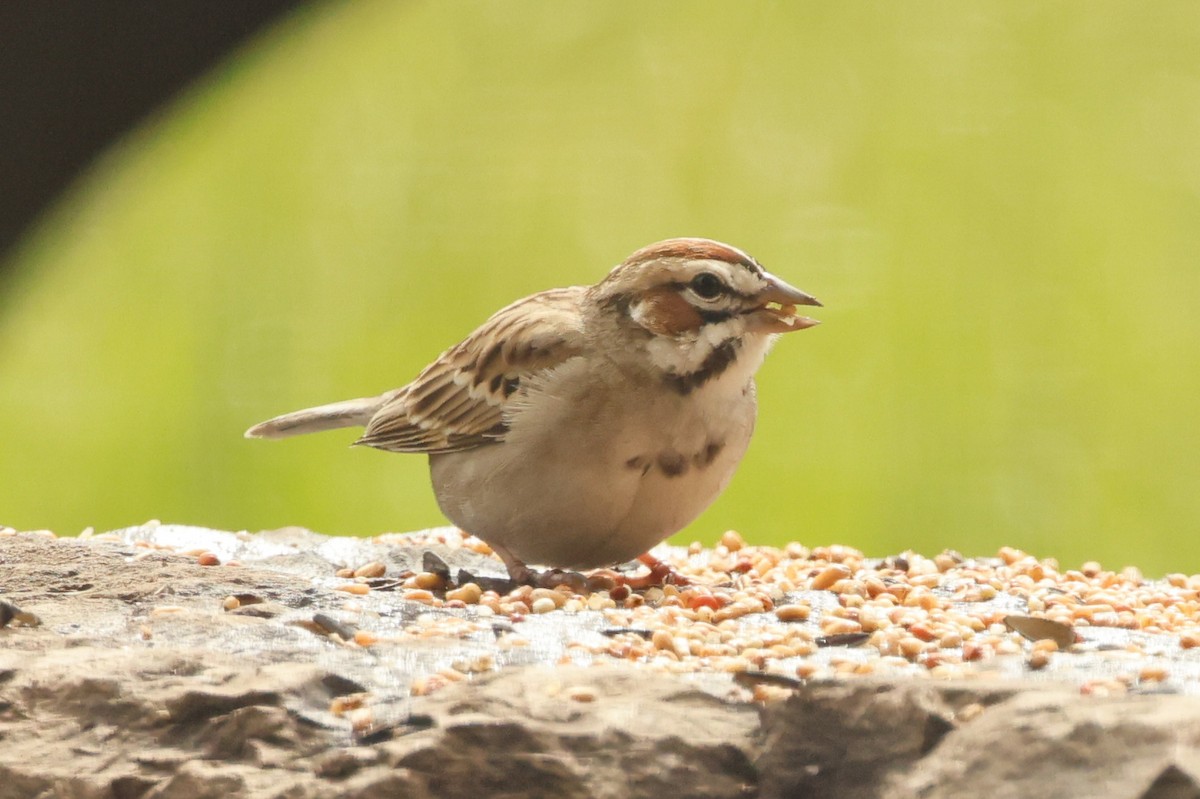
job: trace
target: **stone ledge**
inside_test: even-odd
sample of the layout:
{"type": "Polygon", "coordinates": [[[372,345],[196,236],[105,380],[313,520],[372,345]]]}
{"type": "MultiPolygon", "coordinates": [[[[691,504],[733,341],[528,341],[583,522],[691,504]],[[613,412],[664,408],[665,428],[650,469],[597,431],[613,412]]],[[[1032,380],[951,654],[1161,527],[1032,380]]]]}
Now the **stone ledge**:
{"type": "MultiPolygon", "coordinates": [[[[1051,678],[1025,671],[1018,656],[1010,669],[987,664],[962,679],[928,680],[902,674],[830,680],[781,679],[756,703],[751,690],[722,673],[671,674],[661,668],[578,654],[572,642],[602,637],[606,617],[595,611],[485,620],[485,627],[440,628],[441,634],[378,647],[342,643],[311,622],[319,613],[351,622],[366,615],[395,627],[418,624],[432,609],[381,590],[366,600],[334,590],[333,567],[378,558],[390,566],[420,563],[421,550],[398,538],[386,542],[325,538],[297,530],[250,536],[160,526],[82,540],[28,534],[0,537],[0,581],[5,599],[42,624],[0,628],[0,796],[117,799],[381,797],[536,796],[575,797],[962,797],[1200,797],[1200,698],[1189,695],[1192,683],[1150,685],[1134,696],[1083,696],[1078,685],[1114,675],[1113,662],[1086,652],[1051,678]],[[414,680],[481,658],[491,667],[464,670],[440,690],[413,697],[414,680]],[[242,561],[240,568],[198,566],[199,550],[242,561]],[[234,611],[222,603],[232,594],[261,599],[234,611]],[[526,645],[501,647],[516,629],[526,645]]],[[[1192,651],[1174,648],[1167,655],[1178,674],[1196,666],[1192,651]]],[[[469,620],[470,608],[445,612],[469,620]]]]}

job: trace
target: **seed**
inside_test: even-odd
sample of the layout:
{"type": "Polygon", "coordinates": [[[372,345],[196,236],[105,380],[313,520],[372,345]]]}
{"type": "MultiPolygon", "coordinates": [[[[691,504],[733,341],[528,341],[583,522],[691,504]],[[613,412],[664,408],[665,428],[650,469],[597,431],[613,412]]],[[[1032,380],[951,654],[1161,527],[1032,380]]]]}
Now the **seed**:
{"type": "Polygon", "coordinates": [[[553,603],[556,608],[563,606],[567,600],[567,596],[560,591],[543,588],[539,588],[533,590],[530,594],[530,599],[534,602],[540,599],[548,599],[553,603]]]}
{"type": "Polygon", "coordinates": [[[516,620],[527,615],[531,612],[531,608],[526,602],[518,600],[510,602],[500,602],[500,612],[509,616],[516,620]]]}
{"type": "Polygon", "coordinates": [[[415,678],[410,685],[410,694],[413,696],[425,696],[445,686],[448,681],[437,675],[428,675],[415,678]]]}
{"type": "Polygon", "coordinates": [[[595,701],[597,697],[595,690],[588,686],[574,686],[567,689],[565,693],[568,699],[579,702],[589,703],[595,701]]]}
{"type": "Polygon", "coordinates": [[[966,723],[974,720],[982,715],[986,709],[982,703],[971,703],[961,708],[958,712],[954,714],[954,719],[959,722],[966,723]]]}
{"type": "Polygon", "coordinates": [[[745,542],[742,536],[737,531],[729,530],[722,535],[720,541],[720,545],[725,547],[730,552],[735,552],[740,550],[745,547],[745,542]]]}
{"type": "Polygon", "coordinates": [[[228,611],[236,609],[241,606],[241,601],[235,596],[230,595],[225,598],[222,604],[224,610],[228,611]]]}
{"type": "Polygon", "coordinates": [[[379,561],[372,561],[360,567],[353,572],[353,577],[370,578],[378,578],[383,576],[386,572],[386,565],[379,561]]]}
{"type": "Polygon", "coordinates": [[[364,707],[369,698],[369,693],[354,693],[334,698],[330,704],[329,711],[334,715],[339,717],[343,716],[350,711],[364,707]]]}
{"type": "Polygon", "coordinates": [[[906,636],[901,638],[897,645],[900,654],[911,660],[917,656],[924,650],[925,644],[917,638],[912,636],[906,636]]]}
{"type": "Polygon", "coordinates": [[[927,623],[919,622],[909,626],[909,632],[915,637],[923,641],[928,642],[935,640],[938,636],[927,623]]]}
{"type": "Polygon", "coordinates": [[[909,583],[913,586],[919,586],[927,588],[935,588],[940,584],[942,577],[939,573],[935,572],[914,575],[909,578],[909,583]]]}
{"type": "Polygon", "coordinates": [[[478,604],[482,596],[482,590],[480,586],[473,582],[469,582],[458,588],[450,590],[446,594],[447,600],[455,600],[460,601],[468,605],[473,605],[478,604]]]}
{"type": "Polygon", "coordinates": [[[544,614],[556,610],[557,606],[552,598],[546,597],[540,597],[533,600],[530,608],[533,614],[544,614]]]}
{"type": "Polygon", "coordinates": [[[669,651],[674,653],[674,640],[670,632],[665,629],[656,629],[652,635],[651,642],[656,650],[663,651],[669,651]]]}
{"type": "Polygon", "coordinates": [[[834,585],[837,581],[850,577],[852,573],[848,567],[840,564],[834,564],[821,571],[817,576],[813,578],[810,587],[813,590],[824,590],[829,588],[834,585]]]}
{"type": "Polygon", "coordinates": [[[958,632],[947,632],[940,637],[938,641],[940,648],[947,649],[957,648],[963,645],[963,638],[958,632]]]}
{"type": "Polygon", "coordinates": [[[809,679],[815,675],[821,667],[809,661],[805,661],[797,666],[795,672],[797,677],[801,679],[809,679]]]}
{"type": "Polygon", "coordinates": [[[214,554],[210,552],[205,552],[197,556],[197,563],[201,566],[213,566],[221,564],[219,558],[214,554]]]}
{"type": "Polygon", "coordinates": [[[587,607],[591,610],[603,610],[617,607],[615,601],[605,592],[598,592],[590,595],[587,599],[587,607]]]}
{"type": "Polygon", "coordinates": [[[1010,547],[1001,547],[998,554],[1005,564],[1010,566],[1027,557],[1026,553],[1018,549],[1010,547]]]}
{"type": "Polygon", "coordinates": [[[1119,696],[1128,693],[1128,685],[1116,679],[1098,679],[1083,683],[1080,687],[1080,691],[1081,695],[1102,697],[1109,696],[1119,696]]]}
{"type": "Polygon", "coordinates": [[[943,552],[934,557],[934,562],[939,572],[945,572],[950,570],[957,564],[954,558],[947,553],[943,552]]]}
{"type": "Polygon", "coordinates": [[[1047,653],[1051,653],[1059,651],[1059,646],[1057,642],[1051,639],[1043,639],[1033,642],[1032,649],[1034,652],[1043,651],[1047,653]]]}
{"type": "Polygon", "coordinates": [[[822,633],[826,636],[845,635],[855,633],[859,633],[863,631],[861,624],[855,620],[833,617],[827,617],[821,621],[821,627],[822,633]]]}
{"type": "Polygon", "coordinates": [[[420,572],[415,577],[415,584],[418,589],[422,589],[428,591],[441,589],[445,583],[443,575],[431,572],[420,572]]]}
{"type": "Polygon", "coordinates": [[[364,583],[348,583],[334,587],[336,590],[355,595],[365,595],[370,592],[370,587],[364,583]]]}
{"type": "Polygon", "coordinates": [[[480,539],[473,537],[468,537],[464,543],[464,547],[481,555],[489,556],[493,554],[493,551],[489,545],[480,539]]]}
{"type": "Polygon", "coordinates": [[[806,605],[796,604],[788,604],[777,607],[775,611],[775,615],[780,621],[787,622],[801,622],[806,621],[809,617],[812,609],[806,605]]]}
{"type": "Polygon", "coordinates": [[[805,547],[797,542],[790,542],[784,546],[784,553],[786,557],[795,560],[803,560],[808,558],[810,553],[807,547],[805,547]]]}
{"type": "Polygon", "coordinates": [[[1139,680],[1145,682],[1160,682],[1164,681],[1168,678],[1169,673],[1165,667],[1158,665],[1149,665],[1142,668],[1139,673],[1139,680]]]}
{"type": "Polygon", "coordinates": [[[703,607],[713,610],[718,610],[724,603],[714,595],[695,590],[689,590],[682,595],[684,599],[684,606],[693,610],[697,610],[703,607]]]}
{"type": "Polygon", "coordinates": [[[351,711],[346,715],[349,721],[352,729],[355,733],[362,734],[371,730],[374,725],[373,716],[370,708],[363,707],[351,711]]]}

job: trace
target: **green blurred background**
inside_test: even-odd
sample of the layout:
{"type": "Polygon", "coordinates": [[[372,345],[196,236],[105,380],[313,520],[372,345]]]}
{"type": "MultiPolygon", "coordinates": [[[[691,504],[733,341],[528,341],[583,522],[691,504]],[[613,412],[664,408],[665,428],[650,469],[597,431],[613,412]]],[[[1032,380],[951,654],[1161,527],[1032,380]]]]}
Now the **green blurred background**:
{"type": "Polygon", "coordinates": [[[262,35],[110,152],[24,243],[0,300],[0,522],[20,528],[107,529],[153,518],[239,530],[299,524],[327,533],[366,534],[441,524],[422,458],[348,449],[350,431],[279,442],[242,440],[246,426],[282,411],[397,387],[505,302],[550,286],[593,282],[635,248],[666,236],[699,235],[730,241],[825,302],[822,327],[782,339],[760,374],[760,419],[755,442],[727,494],[677,539],[710,541],[732,527],[754,542],[848,543],[878,556],[908,548],[986,554],[1009,544],[1074,565],[1087,558],[1159,572],[1200,570],[1200,436],[1196,423],[1200,346],[1200,19],[1191,0],[1142,6],[1122,2],[832,3],[744,2],[361,2],[316,4],[262,35]]]}

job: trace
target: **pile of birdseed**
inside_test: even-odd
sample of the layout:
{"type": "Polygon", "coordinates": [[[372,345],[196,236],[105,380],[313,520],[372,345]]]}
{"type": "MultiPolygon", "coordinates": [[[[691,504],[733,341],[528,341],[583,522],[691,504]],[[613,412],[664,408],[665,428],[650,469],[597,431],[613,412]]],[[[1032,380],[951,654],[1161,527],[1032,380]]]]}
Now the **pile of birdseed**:
{"type": "MultiPolygon", "coordinates": [[[[995,557],[967,558],[950,550],[931,557],[909,552],[878,560],[848,546],[749,546],[738,532],[727,532],[716,546],[659,547],[653,552],[680,576],[680,583],[634,591],[623,585],[581,595],[565,586],[551,589],[512,585],[485,542],[449,528],[363,539],[325,537],[302,531],[303,537],[221,532],[154,524],[82,538],[134,546],[134,559],[168,553],[190,557],[199,566],[235,569],[243,565],[301,574],[323,598],[307,610],[296,608],[274,620],[303,627],[337,645],[410,664],[408,693],[418,696],[505,666],[553,663],[593,664],[629,661],[651,670],[705,677],[736,675],[734,684],[761,701],[785,694],[799,682],[875,675],[970,679],[983,675],[1073,682],[1088,694],[1117,694],[1141,690],[1200,693],[1200,576],[1172,575],[1148,581],[1133,568],[1115,572],[1089,562],[1074,570],[1005,546],[995,557]],[[421,667],[411,661],[420,644],[441,646],[421,667]]],[[[250,606],[263,600],[251,588],[224,598],[219,613],[263,615],[250,606]]]]}
{"type": "MultiPolygon", "coordinates": [[[[947,679],[997,673],[1060,672],[1069,679],[1080,666],[1084,693],[1114,694],[1174,680],[1177,689],[1200,693],[1200,660],[1178,656],[1200,646],[1200,577],[1174,574],[1149,582],[1134,567],[1110,572],[1093,562],[1069,570],[1006,546],[990,558],[967,558],[948,550],[931,558],[914,553],[873,560],[854,548],[836,545],[810,548],[794,542],[783,547],[749,546],[738,532],[729,531],[717,546],[661,547],[655,551],[683,580],[679,583],[634,592],[623,586],[582,595],[563,585],[553,590],[526,586],[486,589],[463,573],[458,583],[443,569],[399,573],[401,599],[438,608],[462,609],[473,619],[505,618],[516,626],[531,615],[600,613],[606,624],[602,643],[572,642],[561,662],[630,661],[670,672],[723,672],[739,674],[761,700],[788,686],[788,679],[809,680],[898,672],[947,679]],[[1101,668],[1084,667],[1084,658],[1104,661],[1101,668]]],[[[490,555],[488,544],[451,529],[382,539],[410,546],[441,545],[490,555]]],[[[338,590],[361,595],[370,591],[370,581],[384,576],[385,566],[378,561],[340,570],[338,590]]],[[[399,642],[412,635],[441,634],[436,625],[462,625],[455,617],[428,627],[387,635],[362,627],[352,639],[362,647],[399,642]]],[[[478,662],[417,679],[413,692],[425,693],[479,670],[478,662]]]]}

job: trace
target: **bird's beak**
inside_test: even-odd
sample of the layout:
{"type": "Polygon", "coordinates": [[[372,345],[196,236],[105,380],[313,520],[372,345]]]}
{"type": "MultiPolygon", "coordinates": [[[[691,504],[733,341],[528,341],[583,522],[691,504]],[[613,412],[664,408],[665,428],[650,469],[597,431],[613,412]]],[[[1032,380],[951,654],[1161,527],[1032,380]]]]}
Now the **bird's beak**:
{"type": "Polygon", "coordinates": [[[818,320],[796,314],[796,305],[822,306],[816,298],[790,285],[784,281],[770,274],[766,274],[767,286],[755,296],[757,304],[749,315],[751,331],[763,333],[780,333],[809,328],[818,324],[818,320]]]}

